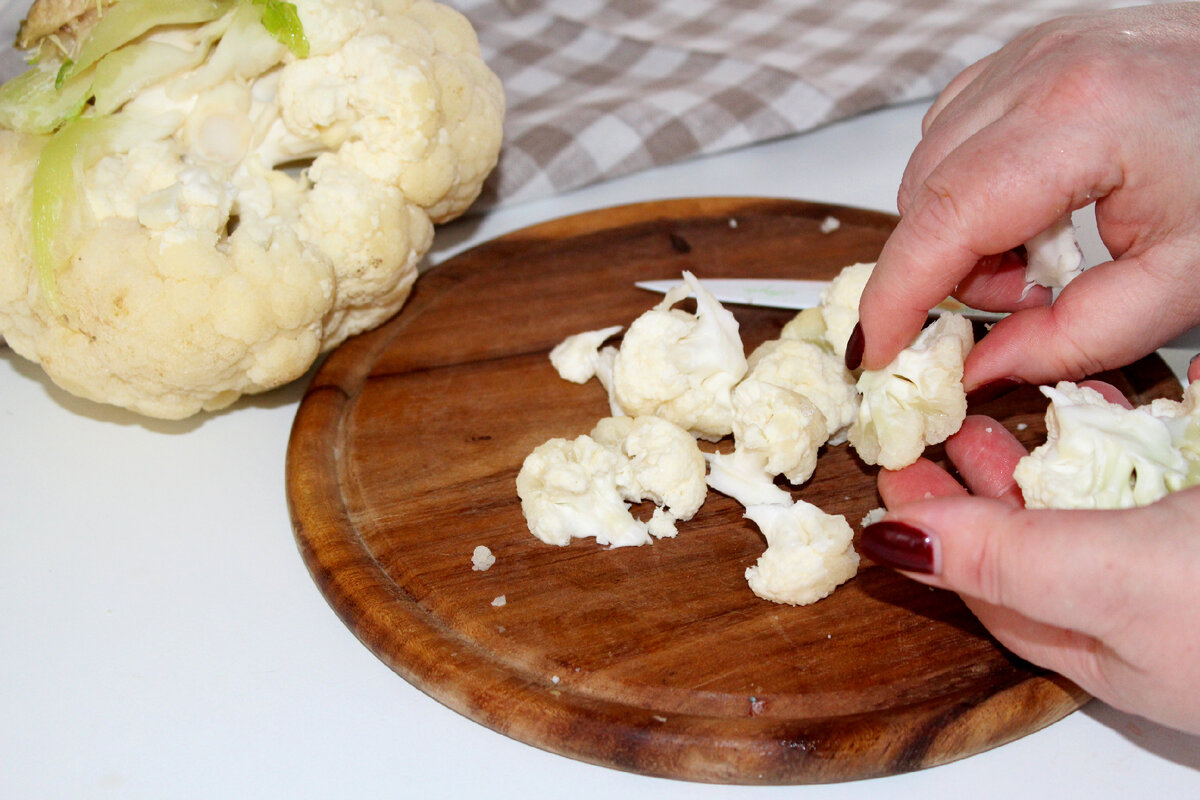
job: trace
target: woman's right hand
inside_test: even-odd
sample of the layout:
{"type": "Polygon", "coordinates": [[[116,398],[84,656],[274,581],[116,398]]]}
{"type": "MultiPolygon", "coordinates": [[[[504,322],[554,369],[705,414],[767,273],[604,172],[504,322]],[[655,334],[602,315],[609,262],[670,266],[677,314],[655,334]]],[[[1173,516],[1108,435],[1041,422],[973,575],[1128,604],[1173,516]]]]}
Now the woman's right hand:
{"type": "Polygon", "coordinates": [[[880,369],[914,338],[931,307],[951,293],[972,306],[1000,310],[1020,309],[995,326],[975,347],[965,365],[964,384],[968,390],[1005,378],[1039,383],[1076,378],[1132,362],[1200,322],[1200,276],[1194,272],[1200,256],[1200,4],[1151,6],[1070,17],[1035,28],[964,72],[944,92],[927,114],[924,136],[910,160],[898,198],[901,220],[884,248],[861,300],[862,366],[880,369]],[[998,256],[1018,247],[1068,212],[1095,202],[1099,234],[1115,259],[1075,278],[1051,306],[1045,290],[1026,297],[1022,271],[998,256]]]}

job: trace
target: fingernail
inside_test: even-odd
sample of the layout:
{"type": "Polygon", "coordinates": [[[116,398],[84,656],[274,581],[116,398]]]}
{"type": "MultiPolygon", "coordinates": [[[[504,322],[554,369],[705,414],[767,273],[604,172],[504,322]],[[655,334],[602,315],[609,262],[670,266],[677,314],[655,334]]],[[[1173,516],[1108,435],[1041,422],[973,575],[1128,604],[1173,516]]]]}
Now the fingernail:
{"type": "Polygon", "coordinates": [[[845,365],[847,369],[852,371],[858,369],[861,365],[865,347],[865,340],[861,325],[861,323],[856,323],[846,343],[845,356],[845,365]]]}
{"type": "Polygon", "coordinates": [[[934,536],[914,526],[897,521],[886,520],[863,527],[860,539],[860,551],[876,563],[895,569],[933,575],[939,566],[937,541],[934,536]]]}
{"type": "Polygon", "coordinates": [[[1025,385],[1023,380],[1013,377],[994,379],[979,386],[967,393],[967,401],[969,405],[985,403],[1005,395],[1025,385]]]}

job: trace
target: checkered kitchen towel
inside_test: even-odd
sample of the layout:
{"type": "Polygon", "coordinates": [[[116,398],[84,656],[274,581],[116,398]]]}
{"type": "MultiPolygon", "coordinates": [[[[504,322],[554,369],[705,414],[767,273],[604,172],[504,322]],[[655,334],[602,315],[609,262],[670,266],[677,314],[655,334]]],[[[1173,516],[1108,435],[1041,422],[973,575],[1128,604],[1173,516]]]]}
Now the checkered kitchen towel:
{"type": "Polygon", "coordinates": [[[934,96],[962,68],[994,50],[1023,29],[1064,14],[1132,3],[1089,0],[445,0],[473,21],[486,59],[505,84],[509,106],[503,155],[475,209],[533,199],[646,168],[800,132],[878,107],[934,96]]]}
{"type": "MultiPolygon", "coordinates": [[[[485,58],[504,83],[509,103],[502,159],[474,210],[542,197],[645,168],[805,131],[867,110],[935,95],[956,73],[1027,27],[1062,14],[1132,4],[1113,0],[442,0],[466,14],[477,30],[485,58]]],[[[15,32],[30,0],[0,0],[0,31],[15,32]]],[[[0,49],[0,76],[10,77],[24,68],[20,55],[5,46],[0,49]]]]}

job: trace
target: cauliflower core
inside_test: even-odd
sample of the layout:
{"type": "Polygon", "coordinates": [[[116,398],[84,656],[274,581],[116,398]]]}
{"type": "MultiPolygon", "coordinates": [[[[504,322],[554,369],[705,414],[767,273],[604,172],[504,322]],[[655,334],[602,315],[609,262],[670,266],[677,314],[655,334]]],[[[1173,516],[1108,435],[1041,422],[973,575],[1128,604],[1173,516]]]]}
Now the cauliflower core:
{"type": "MultiPolygon", "coordinates": [[[[180,418],[229,405],[240,395],[268,390],[303,375],[320,353],[388,318],[402,306],[432,240],[432,225],[464,212],[497,160],[505,102],[498,79],[483,65],[474,33],[460,13],[428,0],[294,1],[307,41],[303,59],[257,24],[243,23],[248,3],[233,4],[229,15],[205,24],[153,27],[131,46],[154,45],[158,64],[184,65],[121,97],[111,115],[68,120],[52,137],[0,129],[0,251],[0,336],[71,393],[157,417],[180,418]],[[51,236],[34,229],[48,186],[64,201],[51,236]]],[[[96,108],[103,100],[97,76],[96,108]]]]}

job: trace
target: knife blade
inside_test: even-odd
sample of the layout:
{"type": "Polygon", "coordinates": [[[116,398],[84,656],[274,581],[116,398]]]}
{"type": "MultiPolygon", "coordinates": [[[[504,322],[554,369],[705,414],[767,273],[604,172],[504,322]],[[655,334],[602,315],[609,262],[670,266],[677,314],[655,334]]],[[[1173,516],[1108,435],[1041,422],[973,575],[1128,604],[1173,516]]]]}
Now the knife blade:
{"type": "MultiPolygon", "coordinates": [[[[820,306],[821,293],[830,285],[830,281],[795,279],[738,279],[717,278],[700,280],[701,285],[719,301],[725,303],[795,310],[820,306]]],[[[989,312],[971,308],[949,297],[929,312],[935,316],[945,313],[960,313],[975,320],[994,321],[1007,315],[1000,312],[989,312]]],[[[681,280],[649,280],[636,282],[635,287],[662,294],[681,284],[681,280]]]]}

